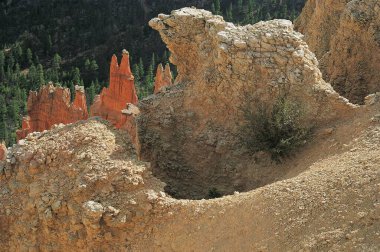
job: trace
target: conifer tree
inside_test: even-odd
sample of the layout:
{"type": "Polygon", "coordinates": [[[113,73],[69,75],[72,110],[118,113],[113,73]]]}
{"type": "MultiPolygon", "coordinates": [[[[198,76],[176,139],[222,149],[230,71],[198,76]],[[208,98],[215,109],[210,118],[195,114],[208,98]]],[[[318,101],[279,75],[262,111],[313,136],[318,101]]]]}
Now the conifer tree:
{"type": "Polygon", "coordinates": [[[36,86],[32,89],[36,90],[39,90],[41,86],[43,86],[45,84],[45,80],[43,66],[40,64],[37,65],[37,69],[36,72],[37,70],[36,76],[37,74],[36,78],[37,76],[36,86]]]}
{"type": "Polygon", "coordinates": [[[75,91],[75,87],[73,81],[70,81],[68,84],[68,85],[70,92],[70,101],[73,102],[75,98],[76,93],[75,91]]]}
{"type": "Polygon", "coordinates": [[[140,78],[143,78],[144,74],[145,76],[144,71],[145,73],[144,69],[144,65],[143,60],[140,56],[139,61],[139,66],[138,64],[139,74],[140,78]]]}
{"type": "Polygon", "coordinates": [[[233,22],[233,6],[232,1],[226,11],[226,16],[228,21],[233,22]]]}
{"type": "Polygon", "coordinates": [[[33,64],[33,56],[32,52],[30,48],[28,48],[26,52],[26,63],[29,67],[30,66],[33,64]]]}
{"type": "Polygon", "coordinates": [[[141,79],[140,74],[139,66],[138,64],[134,64],[132,68],[132,72],[134,76],[136,85],[138,85],[141,79]]]}
{"type": "Polygon", "coordinates": [[[5,77],[5,56],[3,51],[1,49],[0,54],[0,81],[3,81],[5,77]]]}
{"type": "Polygon", "coordinates": [[[81,77],[80,71],[78,67],[75,67],[72,72],[72,79],[74,83],[74,85],[80,85],[81,77]]]}
{"type": "Polygon", "coordinates": [[[95,91],[94,83],[91,83],[90,88],[89,86],[86,90],[86,95],[87,105],[89,108],[92,104],[96,94],[95,91]]]}

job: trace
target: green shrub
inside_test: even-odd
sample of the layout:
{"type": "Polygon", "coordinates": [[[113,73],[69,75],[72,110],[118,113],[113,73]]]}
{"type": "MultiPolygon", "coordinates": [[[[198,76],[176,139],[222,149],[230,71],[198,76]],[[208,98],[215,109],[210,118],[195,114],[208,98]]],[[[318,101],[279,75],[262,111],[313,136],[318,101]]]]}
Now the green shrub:
{"type": "Polygon", "coordinates": [[[210,189],[208,193],[208,198],[211,199],[222,197],[222,195],[218,190],[218,189],[214,187],[210,189]]]}
{"type": "Polygon", "coordinates": [[[306,140],[310,134],[311,129],[302,125],[305,112],[301,103],[290,100],[288,97],[283,95],[278,97],[275,101],[273,105],[266,104],[258,99],[246,99],[245,103],[242,108],[245,122],[242,127],[241,133],[243,142],[244,142],[249,150],[253,153],[260,151],[269,152],[273,160],[280,161],[282,158],[287,157],[291,154],[298,148],[306,142],[306,140]]]}

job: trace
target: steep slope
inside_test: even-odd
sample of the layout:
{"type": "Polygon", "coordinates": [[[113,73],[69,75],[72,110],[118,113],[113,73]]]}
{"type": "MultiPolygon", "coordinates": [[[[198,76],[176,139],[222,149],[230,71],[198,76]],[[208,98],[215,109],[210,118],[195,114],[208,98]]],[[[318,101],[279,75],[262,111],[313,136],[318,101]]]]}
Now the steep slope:
{"type": "Polygon", "coordinates": [[[331,83],[335,90],[351,101],[357,103],[363,103],[365,95],[380,91],[380,74],[378,70],[380,67],[380,2],[376,0],[355,0],[321,1],[309,0],[303,10],[296,23],[296,29],[305,35],[305,40],[309,45],[312,51],[315,52],[320,63],[325,80],[331,83]]]}
{"type": "Polygon", "coordinates": [[[128,138],[111,128],[103,121],[91,120],[53,129],[44,133],[32,134],[11,149],[6,162],[0,161],[0,233],[1,251],[45,250],[66,251],[97,251],[101,250],[136,251],[295,251],[303,250],[321,251],[378,251],[380,247],[380,206],[379,202],[380,164],[380,122],[372,119],[370,115],[380,111],[380,103],[359,110],[354,119],[336,128],[330,135],[318,137],[306,153],[297,162],[303,163],[302,159],[315,159],[312,153],[318,151],[321,157],[308,167],[303,168],[308,170],[293,178],[271,184],[247,193],[239,193],[219,199],[194,201],[172,199],[162,192],[164,184],[153,177],[147,164],[137,161],[131,144],[128,138]],[[328,151],[321,152],[321,146],[328,151]]]}
{"type": "Polygon", "coordinates": [[[256,98],[269,106],[279,94],[285,93],[302,104],[307,112],[306,123],[317,125],[348,116],[354,110],[354,106],[338,95],[328,83],[324,82],[317,66],[317,60],[304,41],[301,34],[294,31],[290,21],[276,20],[239,27],[225,21],[219,16],[213,16],[210,12],[189,8],[185,8],[168,15],[162,15],[150,21],[150,25],[159,32],[171,53],[170,61],[177,66],[178,74],[175,82],[178,84],[165,93],[156,95],[144,100],[139,104],[141,112],[138,122],[142,159],[150,161],[155,175],[164,180],[168,185],[167,190],[176,197],[195,198],[204,198],[214,187],[223,193],[249,190],[268,183],[283,176],[285,169],[281,169],[263,157],[252,156],[242,145],[242,137],[241,127],[244,122],[242,109],[250,99],[256,98]]]}
{"type": "Polygon", "coordinates": [[[90,250],[119,250],[125,248],[135,235],[144,235],[144,221],[147,213],[152,211],[151,201],[158,197],[154,192],[162,190],[163,184],[151,176],[145,164],[136,160],[133,148],[128,138],[114,130],[104,122],[90,120],[62,127],[56,127],[49,132],[29,134],[26,140],[22,140],[12,150],[6,163],[0,163],[0,201],[2,206],[0,212],[0,251],[45,250],[65,251],[90,250]]]}

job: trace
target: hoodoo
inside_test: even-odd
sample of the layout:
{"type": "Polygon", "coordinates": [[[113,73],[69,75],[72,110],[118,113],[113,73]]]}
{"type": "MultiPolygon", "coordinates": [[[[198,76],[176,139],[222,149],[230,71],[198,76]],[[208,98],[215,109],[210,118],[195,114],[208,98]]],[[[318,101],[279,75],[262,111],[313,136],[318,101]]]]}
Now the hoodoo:
{"type": "Polygon", "coordinates": [[[118,61],[116,55],[112,56],[110,68],[110,82],[108,88],[104,88],[99,96],[95,97],[94,103],[90,109],[91,116],[99,116],[111,122],[116,128],[123,128],[128,119],[127,116],[122,113],[128,103],[137,104],[138,100],[137,94],[134,83],[134,77],[131,72],[129,58],[129,53],[125,50],[123,50],[123,54],[120,66],[118,65],[118,61]]]}
{"type": "Polygon", "coordinates": [[[25,138],[28,134],[32,132],[48,130],[55,124],[61,123],[66,124],[75,122],[79,120],[83,120],[88,118],[86,100],[84,91],[82,87],[76,86],[76,93],[74,101],[70,103],[70,91],[68,88],[56,87],[50,84],[44,86],[37,92],[32,91],[29,94],[27,106],[28,110],[28,116],[24,117],[22,123],[22,128],[16,132],[18,140],[25,138]]]}
{"type": "Polygon", "coordinates": [[[156,77],[155,76],[154,92],[155,94],[161,91],[162,88],[173,85],[172,78],[172,76],[169,64],[166,64],[165,68],[161,65],[163,64],[159,64],[157,68],[156,77]]]}
{"type": "MultiPolygon", "coordinates": [[[[30,134],[25,140],[9,148],[6,160],[0,160],[0,251],[267,251],[380,251],[379,231],[380,227],[379,171],[380,144],[380,93],[367,96],[363,106],[351,104],[322,79],[317,59],[291,22],[286,20],[273,20],[245,26],[236,26],[207,11],[191,8],[184,8],[167,15],[161,14],[150,22],[151,27],[158,31],[170,52],[170,61],[177,66],[178,74],[175,85],[156,95],[150,95],[138,103],[126,50],[119,67],[116,56],[112,58],[110,84],[97,99],[92,112],[111,121],[113,125],[98,117],[64,126],[60,125],[41,133],[30,134]],[[279,160],[272,160],[268,148],[250,150],[243,140],[248,139],[253,147],[260,147],[256,138],[251,137],[256,128],[263,132],[264,140],[276,144],[276,151],[284,147],[294,149],[288,144],[292,137],[300,139],[300,147],[290,157],[279,160]],[[137,134],[138,146],[133,149],[131,135],[112,126],[124,128],[129,124],[137,134]],[[256,115],[263,107],[271,109],[247,119],[244,113],[256,115]],[[308,133],[311,126],[312,135],[307,138],[299,138],[300,133],[308,133]],[[249,119],[262,125],[248,128],[249,119]],[[302,113],[303,117],[293,117],[292,113],[302,113]],[[275,142],[279,135],[289,135],[275,142]]],[[[76,100],[73,104],[82,104],[82,100],[76,100]]]]}

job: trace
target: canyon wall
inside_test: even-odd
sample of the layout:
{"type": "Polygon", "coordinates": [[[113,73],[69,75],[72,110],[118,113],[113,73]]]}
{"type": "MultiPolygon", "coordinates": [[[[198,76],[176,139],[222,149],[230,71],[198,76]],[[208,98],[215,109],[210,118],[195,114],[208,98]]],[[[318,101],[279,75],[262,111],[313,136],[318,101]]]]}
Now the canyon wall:
{"type": "Polygon", "coordinates": [[[74,101],[70,103],[70,91],[68,88],[56,87],[50,84],[44,86],[37,92],[32,91],[29,93],[27,105],[27,116],[23,118],[22,124],[22,128],[16,132],[18,140],[25,138],[30,133],[37,131],[41,132],[45,130],[49,130],[53,125],[62,123],[65,124],[87,119],[88,115],[85,94],[83,88],[76,86],[76,92],[74,101]]]}
{"type": "Polygon", "coordinates": [[[274,165],[249,154],[242,144],[240,130],[243,122],[242,109],[249,99],[256,98],[269,104],[281,93],[285,93],[302,104],[307,112],[307,123],[316,125],[347,116],[354,110],[354,106],[341,97],[322,79],[322,75],[317,66],[317,59],[302,39],[303,35],[293,30],[292,22],[285,20],[276,20],[238,27],[207,11],[187,8],[173,12],[170,16],[161,14],[149,23],[152,28],[158,31],[171,53],[170,61],[177,66],[178,74],[176,81],[177,85],[171,88],[169,92],[161,93],[143,100],[139,104],[141,111],[138,121],[138,126],[141,158],[150,161],[155,175],[162,179],[168,184],[167,190],[177,197],[198,198],[207,197],[208,191],[215,187],[223,193],[248,190],[262,185],[285,172],[274,165]]]}
{"type": "Polygon", "coordinates": [[[173,80],[172,74],[170,69],[170,65],[168,64],[165,65],[165,69],[162,65],[163,64],[159,64],[157,68],[154,86],[154,94],[156,94],[161,91],[161,89],[165,88],[165,87],[173,85],[173,83],[172,78],[173,80]]]}
{"type": "Polygon", "coordinates": [[[366,95],[380,91],[380,73],[378,70],[380,67],[380,2],[377,0],[329,0],[323,1],[309,0],[306,4],[300,16],[297,20],[295,25],[297,30],[306,35],[305,39],[312,51],[316,53],[325,80],[331,83],[336,91],[353,102],[358,103],[363,103],[366,95]]]}

